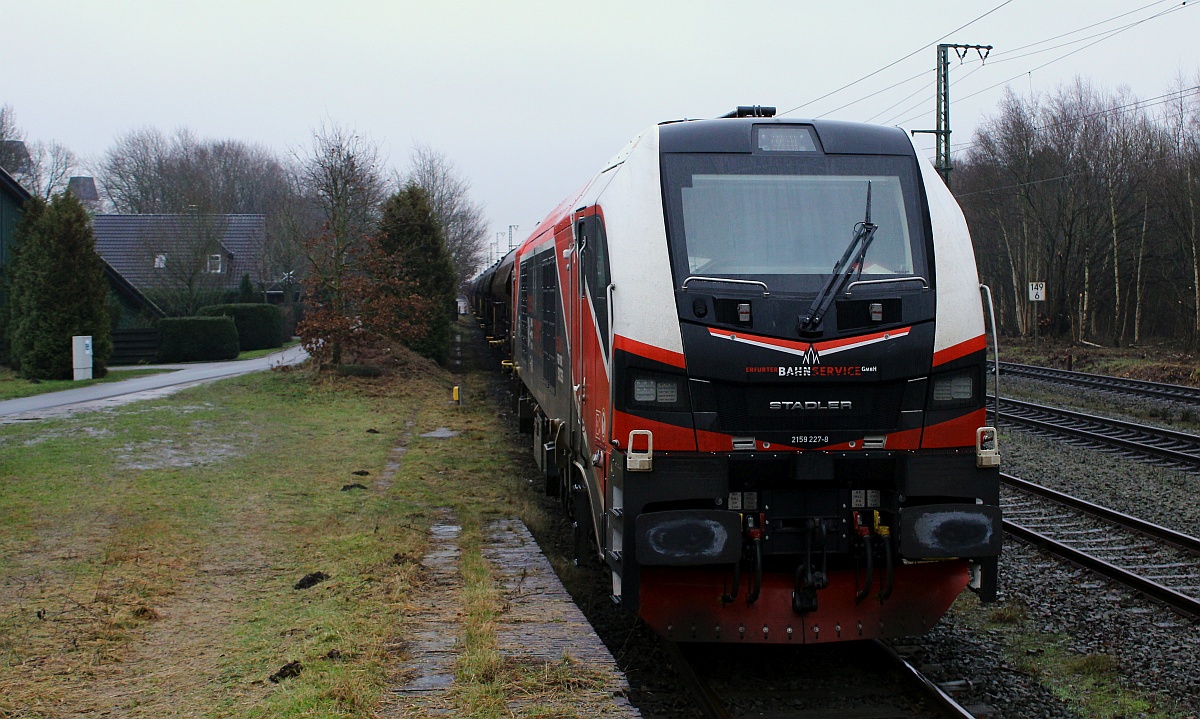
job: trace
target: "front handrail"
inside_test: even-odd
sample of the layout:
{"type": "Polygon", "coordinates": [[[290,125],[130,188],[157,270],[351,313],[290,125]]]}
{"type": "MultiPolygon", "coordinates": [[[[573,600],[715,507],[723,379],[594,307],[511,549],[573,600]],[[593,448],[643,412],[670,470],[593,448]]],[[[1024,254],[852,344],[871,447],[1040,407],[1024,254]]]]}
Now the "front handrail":
{"type": "Polygon", "coordinates": [[[928,282],[925,278],[918,276],[909,276],[911,277],[889,278],[866,280],[861,280],[850,283],[847,287],[845,293],[847,296],[851,294],[851,290],[857,286],[864,285],[874,285],[892,283],[915,282],[920,282],[925,290],[930,288],[928,282]]]}
{"type": "Polygon", "coordinates": [[[745,280],[728,278],[701,276],[690,276],[683,281],[680,291],[686,291],[688,283],[692,281],[703,281],[721,283],[753,285],[760,286],[764,297],[771,295],[768,286],[765,282],[754,280],[745,280]]]}

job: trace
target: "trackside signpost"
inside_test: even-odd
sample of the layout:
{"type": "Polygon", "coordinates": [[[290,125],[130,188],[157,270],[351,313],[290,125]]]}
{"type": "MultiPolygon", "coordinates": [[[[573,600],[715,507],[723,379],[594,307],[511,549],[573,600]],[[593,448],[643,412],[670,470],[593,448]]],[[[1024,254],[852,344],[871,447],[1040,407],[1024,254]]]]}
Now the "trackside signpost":
{"type": "MultiPolygon", "coordinates": [[[[1041,302],[1045,301],[1046,291],[1046,281],[1035,281],[1028,283],[1028,297],[1030,302],[1041,302]]],[[[1034,311],[1034,338],[1036,343],[1038,336],[1038,321],[1040,313],[1034,311]]]]}

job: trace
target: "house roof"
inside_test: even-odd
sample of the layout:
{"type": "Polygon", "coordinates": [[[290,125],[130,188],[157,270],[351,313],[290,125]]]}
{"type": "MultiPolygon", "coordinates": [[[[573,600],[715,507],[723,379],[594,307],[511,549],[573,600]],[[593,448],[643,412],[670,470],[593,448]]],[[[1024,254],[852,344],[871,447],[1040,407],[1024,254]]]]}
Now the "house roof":
{"type": "Polygon", "coordinates": [[[164,272],[154,268],[155,254],[167,254],[166,262],[171,263],[173,254],[177,260],[196,240],[197,228],[202,226],[216,235],[226,263],[222,285],[230,289],[236,288],[243,274],[249,274],[252,281],[260,282],[259,261],[265,236],[265,216],[260,214],[234,215],[212,215],[154,214],[135,215],[119,214],[101,214],[94,217],[93,226],[97,252],[122,276],[134,286],[143,290],[163,283],[164,272]]]}
{"type": "Polygon", "coordinates": [[[127,297],[131,303],[157,317],[162,317],[165,313],[152,301],[101,257],[104,274],[108,279],[111,287],[114,291],[127,297]]]}
{"type": "Polygon", "coordinates": [[[0,167],[0,189],[9,194],[20,203],[23,203],[31,198],[30,193],[22,186],[2,167],[0,167]]]}

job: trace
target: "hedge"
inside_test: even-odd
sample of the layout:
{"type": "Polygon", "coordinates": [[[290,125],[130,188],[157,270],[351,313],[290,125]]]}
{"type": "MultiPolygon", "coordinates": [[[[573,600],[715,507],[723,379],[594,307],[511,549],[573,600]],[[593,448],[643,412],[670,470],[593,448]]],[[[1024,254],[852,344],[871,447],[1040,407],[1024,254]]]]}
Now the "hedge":
{"type": "Polygon", "coordinates": [[[238,334],[233,318],[222,317],[196,317],[164,318],[158,322],[159,333],[158,362],[207,361],[236,359],[239,353],[238,334]]]}
{"type": "Polygon", "coordinates": [[[276,305],[257,303],[236,303],[207,306],[199,309],[198,316],[227,316],[232,318],[237,328],[240,350],[244,351],[280,347],[283,343],[284,320],[282,311],[276,305]]]}

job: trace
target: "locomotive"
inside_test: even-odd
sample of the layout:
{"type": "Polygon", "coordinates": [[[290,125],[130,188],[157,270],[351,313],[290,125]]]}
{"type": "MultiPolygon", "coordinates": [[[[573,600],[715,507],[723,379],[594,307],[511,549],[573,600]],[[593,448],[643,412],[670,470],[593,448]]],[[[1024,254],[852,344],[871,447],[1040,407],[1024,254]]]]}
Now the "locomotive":
{"type": "Polygon", "coordinates": [[[718,119],[664,122],[637,136],[584,187],[557,206],[519,246],[473,281],[469,296],[487,336],[507,353],[519,423],[528,433],[549,494],[557,495],[575,522],[578,553],[598,559],[611,576],[612,598],[672,640],[814,643],[919,634],[935,624],[966,586],[994,600],[1002,538],[997,437],[987,420],[985,303],[967,225],[949,190],[902,129],[841,122],[776,118],[773,109],[749,105],[718,119]]]}

